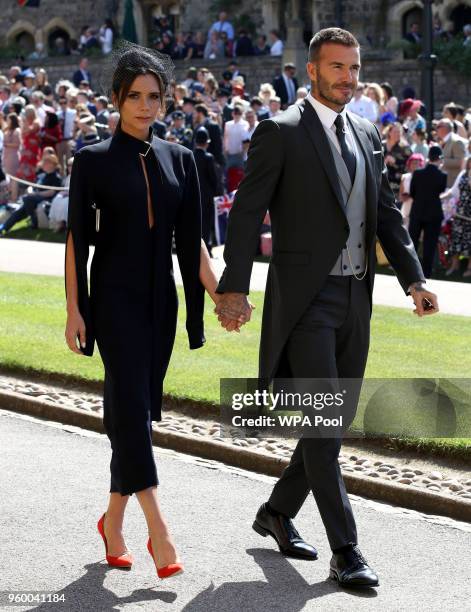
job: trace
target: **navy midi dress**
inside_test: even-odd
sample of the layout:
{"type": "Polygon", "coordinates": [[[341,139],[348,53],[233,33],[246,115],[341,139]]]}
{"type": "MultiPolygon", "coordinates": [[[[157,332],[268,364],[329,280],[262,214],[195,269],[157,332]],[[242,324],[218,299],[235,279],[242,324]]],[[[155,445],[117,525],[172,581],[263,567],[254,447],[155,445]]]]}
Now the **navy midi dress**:
{"type": "Polygon", "coordinates": [[[178,260],[182,275],[186,302],[186,326],[190,349],[200,348],[205,342],[203,325],[204,289],[199,279],[201,236],[201,209],[199,184],[193,153],[183,146],[158,139],[150,129],[148,141],[140,140],[123,131],[119,123],[114,135],[105,141],[82,148],[74,157],[70,183],[67,239],[72,232],[76,264],[79,310],[86,324],[86,345],[82,353],[91,357],[96,341],[105,369],[104,387],[103,422],[112,447],[110,491],[128,495],[159,483],[151,443],[152,421],[160,421],[163,383],[175,339],[178,303],[172,263],[172,240],[174,236],[178,260]],[[90,243],[95,245],[90,271],[90,288],[88,284],[87,264],[90,243]],[[150,196],[155,224],[150,228],[148,205],[150,196]]]}

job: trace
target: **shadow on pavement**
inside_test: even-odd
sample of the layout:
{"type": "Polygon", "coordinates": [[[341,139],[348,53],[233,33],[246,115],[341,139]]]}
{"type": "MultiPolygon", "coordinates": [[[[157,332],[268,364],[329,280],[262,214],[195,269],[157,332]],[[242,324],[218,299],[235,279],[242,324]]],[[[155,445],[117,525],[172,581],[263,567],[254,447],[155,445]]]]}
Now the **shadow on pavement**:
{"type": "MultiPolygon", "coordinates": [[[[261,580],[241,582],[228,582],[216,587],[212,584],[182,608],[182,612],[205,612],[209,611],[242,612],[283,611],[296,612],[305,609],[307,602],[337,592],[340,587],[333,581],[328,578],[317,583],[309,584],[296,570],[286,558],[276,551],[272,550],[254,548],[246,550],[248,554],[252,556],[265,575],[266,581],[261,580]]],[[[373,598],[377,596],[377,590],[370,588],[360,590],[348,589],[348,593],[359,597],[373,598]]],[[[307,565],[317,561],[306,561],[307,565]]],[[[237,573],[236,567],[233,573],[237,573]]]]}
{"type": "Polygon", "coordinates": [[[177,593],[170,591],[159,591],[149,588],[137,589],[127,596],[121,597],[103,586],[108,571],[130,571],[125,569],[110,568],[107,564],[100,562],[85,565],[86,573],[78,579],[57,592],[64,595],[65,599],[63,602],[46,602],[29,610],[42,611],[48,611],[67,610],[67,612],[81,612],[85,610],[90,610],[104,612],[121,609],[125,604],[152,601],[156,601],[156,610],[159,601],[166,604],[171,604],[177,599],[177,593]]]}

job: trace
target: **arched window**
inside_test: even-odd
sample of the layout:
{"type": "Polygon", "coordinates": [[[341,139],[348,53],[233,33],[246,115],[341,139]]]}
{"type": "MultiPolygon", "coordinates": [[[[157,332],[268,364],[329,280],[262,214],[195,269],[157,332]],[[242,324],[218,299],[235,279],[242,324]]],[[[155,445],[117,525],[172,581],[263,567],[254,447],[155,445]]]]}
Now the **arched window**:
{"type": "Polygon", "coordinates": [[[70,53],[69,45],[70,37],[69,33],[62,28],[56,27],[49,32],[47,41],[48,47],[50,54],[55,55],[65,55],[70,53]]]}
{"type": "Polygon", "coordinates": [[[422,15],[423,11],[419,8],[413,8],[403,14],[402,19],[402,35],[405,36],[410,29],[413,23],[417,23],[419,26],[419,32],[423,31],[422,30],[422,15]]]}
{"type": "Polygon", "coordinates": [[[454,26],[453,31],[454,35],[462,33],[464,24],[471,24],[471,6],[463,4],[459,4],[451,11],[449,17],[450,21],[452,21],[454,26]]]}
{"type": "Polygon", "coordinates": [[[15,43],[25,54],[30,53],[35,50],[35,41],[33,36],[30,32],[24,31],[20,31],[15,37],[15,43]]]}

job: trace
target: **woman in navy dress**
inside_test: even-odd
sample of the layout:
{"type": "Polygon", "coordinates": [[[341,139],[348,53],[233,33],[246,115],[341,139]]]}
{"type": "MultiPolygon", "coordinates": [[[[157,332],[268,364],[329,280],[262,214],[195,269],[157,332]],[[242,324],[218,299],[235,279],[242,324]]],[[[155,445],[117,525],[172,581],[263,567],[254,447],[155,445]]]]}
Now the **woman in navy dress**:
{"type": "Polygon", "coordinates": [[[67,307],[66,341],[70,349],[76,353],[92,356],[95,340],[105,368],[103,422],[112,447],[109,507],[98,522],[98,529],[104,540],[108,564],[130,568],[134,559],[126,547],[122,532],[124,513],[129,496],[135,493],[144,512],[149,532],[148,549],[154,559],[159,577],[167,577],[181,572],[183,568],[159,504],[157,493],[158,477],[152,449],[152,421],[161,421],[162,387],[174,342],[178,307],[172,262],[172,240],[173,234],[184,287],[187,314],[186,323],[190,349],[200,348],[205,342],[203,324],[204,292],[205,287],[215,303],[217,281],[201,236],[201,210],[199,185],[193,153],[185,147],[159,139],[152,132],[152,124],[165,107],[165,94],[170,82],[171,63],[166,55],[128,43],[125,51],[119,50],[112,81],[112,101],[120,113],[120,120],[113,136],[105,141],[82,148],[75,156],[71,174],[65,268],[67,307]],[[87,264],[90,243],[95,245],[88,292],[87,264]]]}

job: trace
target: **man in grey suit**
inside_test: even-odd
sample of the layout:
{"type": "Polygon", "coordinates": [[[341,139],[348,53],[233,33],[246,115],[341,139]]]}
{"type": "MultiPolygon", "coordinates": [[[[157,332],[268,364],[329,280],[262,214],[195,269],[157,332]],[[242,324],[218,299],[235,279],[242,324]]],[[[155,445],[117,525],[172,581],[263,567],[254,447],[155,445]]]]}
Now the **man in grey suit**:
{"type": "MultiPolygon", "coordinates": [[[[311,81],[311,94],[298,105],[294,105],[278,116],[260,122],[252,137],[248,155],[246,176],[239,187],[229,219],[224,258],[227,264],[216,291],[222,294],[215,311],[226,330],[237,329],[250,318],[251,306],[247,299],[253,260],[259,239],[259,229],[268,208],[272,224],[273,253],[268,272],[261,333],[259,376],[264,381],[279,378],[319,379],[363,378],[367,358],[375,265],[375,237],[379,239],[405,293],[411,295],[419,316],[438,312],[437,297],[423,288],[425,280],[419,261],[388,182],[379,133],[375,125],[348,112],[345,108],[357,86],[360,67],[359,45],[353,34],[338,28],[328,28],[317,33],[310,42],[307,71],[311,81]]],[[[331,549],[330,576],[343,585],[362,587],[378,586],[378,578],[359,550],[355,521],[338,462],[341,436],[327,438],[300,438],[289,464],[276,484],[268,501],[259,508],[253,526],[257,533],[274,537],[282,553],[307,559],[317,559],[317,551],[300,537],[292,522],[311,490],[325,527],[331,549]]]]}

